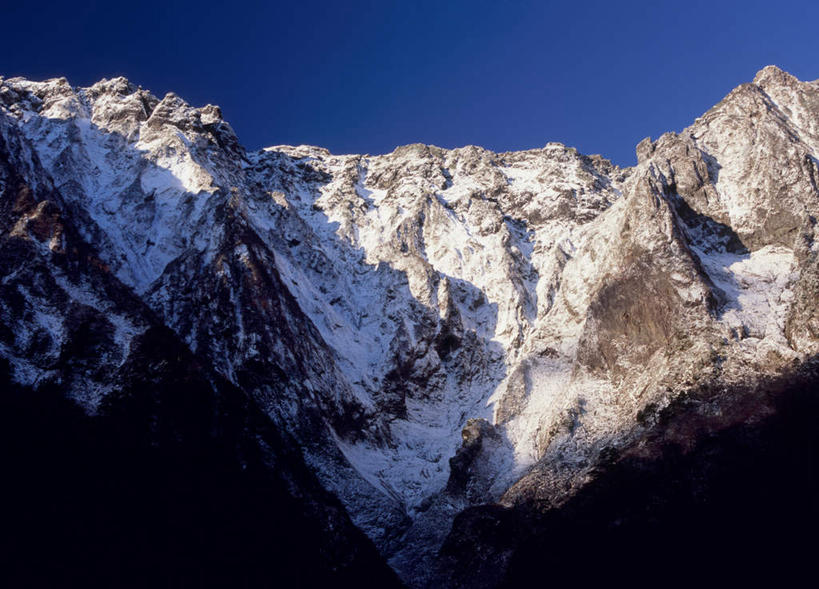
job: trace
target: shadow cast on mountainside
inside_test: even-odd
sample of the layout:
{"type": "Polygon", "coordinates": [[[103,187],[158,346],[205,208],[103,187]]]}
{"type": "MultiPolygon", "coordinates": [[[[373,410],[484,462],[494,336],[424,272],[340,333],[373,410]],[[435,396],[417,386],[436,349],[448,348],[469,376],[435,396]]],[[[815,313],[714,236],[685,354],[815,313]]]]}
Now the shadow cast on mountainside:
{"type": "Polygon", "coordinates": [[[766,580],[797,584],[812,570],[815,529],[819,521],[819,434],[813,425],[819,416],[819,359],[814,357],[800,370],[751,386],[719,391],[719,406],[725,413],[714,412],[712,391],[694,395],[657,413],[641,444],[619,451],[611,450],[588,483],[566,503],[556,507],[533,500],[519,502],[516,507],[485,506],[468,509],[459,515],[442,550],[438,570],[441,580],[453,586],[522,587],[547,575],[552,582],[601,581],[623,581],[635,586],[652,586],[661,578],[676,586],[685,583],[731,583],[766,580]]]}
{"type": "Polygon", "coordinates": [[[243,393],[205,370],[168,329],[154,326],[140,338],[125,368],[133,374],[93,417],[68,400],[59,384],[33,389],[13,383],[7,360],[0,358],[0,457],[5,479],[0,493],[3,524],[0,535],[4,564],[0,577],[9,586],[44,587],[130,587],[167,586],[204,587],[359,586],[366,581],[391,588],[401,585],[368,540],[351,522],[337,499],[323,489],[304,461],[297,445],[271,423],[243,393]]]}

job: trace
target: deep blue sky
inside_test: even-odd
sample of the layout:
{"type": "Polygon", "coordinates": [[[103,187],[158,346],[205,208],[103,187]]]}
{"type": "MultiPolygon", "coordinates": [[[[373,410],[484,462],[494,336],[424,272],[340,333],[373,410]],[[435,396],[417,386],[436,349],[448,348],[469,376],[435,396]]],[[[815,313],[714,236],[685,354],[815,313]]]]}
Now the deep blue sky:
{"type": "Polygon", "coordinates": [[[533,148],[558,140],[588,153],[602,153],[620,165],[634,162],[634,145],[644,136],[682,129],[739,83],[751,80],[758,69],[773,62],[802,79],[819,79],[819,3],[810,1],[677,2],[486,2],[482,1],[350,2],[118,2],[0,2],[1,41],[0,75],[37,79],[65,75],[73,84],[88,85],[101,78],[123,75],[160,96],[171,89],[193,104],[218,103],[247,148],[284,143],[322,145],[337,153],[384,153],[399,145],[418,141],[448,147],[476,144],[495,150],[533,148]]]}

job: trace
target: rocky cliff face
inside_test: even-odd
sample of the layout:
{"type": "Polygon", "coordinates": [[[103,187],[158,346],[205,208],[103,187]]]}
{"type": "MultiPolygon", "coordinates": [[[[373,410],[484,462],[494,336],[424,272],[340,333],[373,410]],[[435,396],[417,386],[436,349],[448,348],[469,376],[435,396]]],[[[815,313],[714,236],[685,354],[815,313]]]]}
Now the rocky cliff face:
{"type": "MultiPolygon", "coordinates": [[[[462,516],[477,505],[496,504],[501,509],[537,506],[538,514],[558,509],[599,478],[600,466],[645,445],[670,411],[696,398],[697,411],[678,422],[675,441],[693,447],[701,436],[775,413],[772,404],[746,393],[809,365],[819,349],[817,216],[819,212],[819,87],[769,66],[682,132],[639,143],[637,167],[625,169],[558,144],[524,152],[494,153],[474,146],[452,150],[413,144],[383,156],[335,155],[316,147],[278,146],[248,153],[214,105],[195,109],[171,93],[160,99],[122,79],[105,80],[89,88],[73,88],[64,80],[0,79],[0,228],[2,235],[0,354],[8,363],[9,380],[27,391],[58,390],[90,415],[105,416],[138,375],[128,368],[148,333],[163,328],[211,385],[231,388],[300,450],[297,460],[330,496],[334,495],[408,585],[462,583],[456,550],[441,560],[440,547],[482,541],[462,516]]],[[[486,558],[502,576],[510,547],[501,545],[486,558]]],[[[277,453],[259,436],[258,452],[277,453]]]]}

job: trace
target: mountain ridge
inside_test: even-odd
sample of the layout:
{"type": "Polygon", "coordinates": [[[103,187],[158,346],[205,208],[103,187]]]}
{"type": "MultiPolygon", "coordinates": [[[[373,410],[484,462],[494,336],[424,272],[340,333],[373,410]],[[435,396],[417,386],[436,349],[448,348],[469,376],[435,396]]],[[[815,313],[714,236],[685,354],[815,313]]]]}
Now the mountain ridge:
{"type": "Polygon", "coordinates": [[[485,502],[513,506],[539,497],[558,507],[585,486],[605,456],[638,443],[661,412],[696,390],[726,390],[792,370],[818,353],[819,321],[814,300],[819,282],[815,225],[819,209],[819,87],[769,65],[682,131],[639,143],[637,166],[625,168],[556,143],[527,151],[495,153],[473,145],[450,150],[414,143],[380,156],[339,155],[311,146],[275,146],[248,153],[215,105],[195,109],[171,92],[160,100],[121,77],[76,90],[64,78],[40,82],[0,78],[0,131],[5,159],[3,226],[4,247],[36,246],[52,292],[35,290],[22,265],[4,272],[4,333],[0,350],[19,386],[57,386],[93,414],[122,384],[109,380],[147,324],[109,290],[125,289],[212,371],[240,390],[300,447],[304,461],[408,584],[425,585],[456,514],[485,502]],[[55,216],[70,219],[76,243],[87,244],[95,270],[68,274],[56,264],[69,242],[55,216]],[[73,359],[89,351],[69,346],[75,314],[96,319],[101,340],[84,364],[73,359]]]}

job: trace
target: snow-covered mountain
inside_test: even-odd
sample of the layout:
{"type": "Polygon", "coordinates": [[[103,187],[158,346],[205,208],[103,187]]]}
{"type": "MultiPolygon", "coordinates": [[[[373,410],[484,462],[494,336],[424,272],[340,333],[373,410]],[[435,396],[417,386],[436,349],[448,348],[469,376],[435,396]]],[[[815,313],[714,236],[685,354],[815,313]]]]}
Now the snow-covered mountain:
{"type": "MultiPolygon", "coordinates": [[[[556,143],[530,151],[497,153],[473,146],[450,150],[420,144],[404,146],[387,155],[335,155],[315,146],[278,146],[247,152],[216,106],[192,107],[172,93],[160,99],[120,77],[77,89],[62,78],[43,82],[0,78],[0,228],[2,235],[0,356],[8,361],[9,381],[33,394],[55,388],[93,415],[107,415],[134,377],[129,366],[151,331],[166,328],[213,386],[238,391],[301,451],[301,459],[409,586],[438,585],[456,577],[440,563],[439,549],[459,536],[456,515],[480,504],[561,506],[589,484],[612,458],[643,447],[669,411],[696,397],[698,417],[675,434],[683,445],[708,432],[763,418],[771,407],[739,392],[810,367],[819,350],[819,243],[815,242],[819,200],[819,82],[802,82],[770,65],[685,129],[637,145],[638,165],[627,169],[556,143]]],[[[260,435],[259,451],[276,453],[260,435]]]]}

